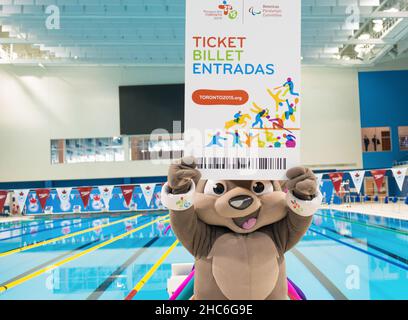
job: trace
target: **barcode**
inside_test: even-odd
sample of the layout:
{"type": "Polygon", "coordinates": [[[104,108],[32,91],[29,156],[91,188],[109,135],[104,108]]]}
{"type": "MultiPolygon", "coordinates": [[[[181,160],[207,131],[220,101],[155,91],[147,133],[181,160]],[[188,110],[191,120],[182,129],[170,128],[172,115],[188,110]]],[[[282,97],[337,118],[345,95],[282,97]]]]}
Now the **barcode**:
{"type": "Polygon", "coordinates": [[[198,158],[197,165],[198,169],[202,169],[233,170],[249,169],[250,170],[286,170],[287,166],[287,158],[198,158]]]}

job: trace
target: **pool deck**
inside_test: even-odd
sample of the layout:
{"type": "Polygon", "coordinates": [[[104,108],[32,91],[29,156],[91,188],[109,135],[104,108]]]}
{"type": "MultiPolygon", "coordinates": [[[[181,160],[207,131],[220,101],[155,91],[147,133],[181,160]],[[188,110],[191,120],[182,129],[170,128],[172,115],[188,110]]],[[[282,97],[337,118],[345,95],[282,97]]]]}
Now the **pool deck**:
{"type": "Polygon", "coordinates": [[[356,204],[326,205],[322,205],[322,209],[332,209],[347,212],[352,212],[383,217],[399,219],[404,220],[408,220],[408,206],[402,203],[398,204],[391,203],[387,204],[368,203],[366,204],[356,204]]]}

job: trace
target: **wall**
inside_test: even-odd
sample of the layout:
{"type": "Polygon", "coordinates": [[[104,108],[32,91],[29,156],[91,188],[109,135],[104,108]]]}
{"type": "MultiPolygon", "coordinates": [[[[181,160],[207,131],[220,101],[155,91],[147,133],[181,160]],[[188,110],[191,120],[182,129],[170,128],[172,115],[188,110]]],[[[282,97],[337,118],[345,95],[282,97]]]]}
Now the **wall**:
{"type": "MultiPolygon", "coordinates": [[[[0,69],[0,182],[109,178],[166,176],[167,165],[153,166],[148,162],[93,163],[84,164],[50,165],[50,139],[119,136],[119,107],[118,86],[125,85],[167,83],[181,83],[184,78],[184,69],[180,67],[155,68],[149,67],[128,68],[118,67],[49,67],[48,68],[7,66],[2,65],[0,69]]],[[[345,164],[349,167],[361,167],[360,123],[359,114],[357,74],[355,70],[335,68],[304,68],[302,73],[303,81],[303,118],[302,157],[303,163],[318,168],[342,168],[341,164],[345,164]]]]}
{"type": "Polygon", "coordinates": [[[398,143],[398,126],[408,126],[408,70],[401,70],[399,71],[386,71],[364,72],[359,73],[360,100],[361,122],[361,127],[391,127],[391,136],[392,150],[389,152],[363,153],[364,168],[385,168],[392,167],[395,161],[402,160],[408,157],[408,151],[400,151],[398,143]]]}

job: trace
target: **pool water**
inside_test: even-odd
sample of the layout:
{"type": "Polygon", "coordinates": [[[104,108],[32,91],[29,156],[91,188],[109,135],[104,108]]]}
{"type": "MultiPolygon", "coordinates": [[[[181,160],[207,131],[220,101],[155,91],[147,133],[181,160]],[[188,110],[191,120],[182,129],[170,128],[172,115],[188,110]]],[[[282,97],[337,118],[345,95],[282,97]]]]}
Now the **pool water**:
{"type": "MultiPolygon", "coordinates": [[[[43,220],[0,224],[0,299],[58,299],[62,300],[77,299],[84,300],[107,299],[120,300],[124,299],[176,240],[171,230],[165,233],[167,215],[163,213],[143,215],[134,213],[130,216],[43,220]]],[[[318,299],[408,299],[408,221],[383,218],[331,210],[320,210],[315,216],[311,227],[301,242],[292,250],[286,254],[288,277],[302,289],[309,300],[318,299]]],[[[194,262],[188,253],[179,243],[136,294],[133,299],[168,299],[166,287],[167,280],[171,275],[171,263],[194,262]]]]}

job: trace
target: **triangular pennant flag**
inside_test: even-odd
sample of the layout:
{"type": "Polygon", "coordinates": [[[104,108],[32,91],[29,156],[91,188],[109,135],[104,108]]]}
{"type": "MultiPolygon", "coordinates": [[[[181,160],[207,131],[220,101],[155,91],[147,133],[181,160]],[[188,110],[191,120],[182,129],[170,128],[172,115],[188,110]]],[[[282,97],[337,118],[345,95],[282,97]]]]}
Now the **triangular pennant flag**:
{"type": "Polygon", "coordinates": [[[25,206],[26,200],[29,193],[30,189],[22,189],[18,190],[14,190],[14,196],[20,209],[20,212],[22,212],[25,206]]]}
{"type": "Polygon", "coordinates": [[[77,188],[79,192],[81,198],[84,205],[85,210],[86,209],[88,205],[90,196],[92,189],[92,187],[80,187],[78,188],[77,188]]]}
{"type": "Polygon", "coordinates": [[[144,197],[148,207],[150,207],[151,202],[153,197],[156,184],[157,183],[152,183],[148,184],[140,184],[140,187],[142,191],[142,193],[144,197]]]}
{"type": "Polygon", "coordinates": [[[75,197],[75,195],[71,194],[70,197],[72,201],[75,197]]]}
{"type": "Polygon", "coordinates": [[[51,197],[53,201],[54,200],[56,196],[56,194],[55,193],[51,193],[51,197]]]}
{"type": "Polygon", "coordinates": [[[109,203],[112,197],[112,194],[114,186],[99,186],[98,188],[101,195],[101,196],[106,208],[109,208],[109,203]]]}
{"type": "Polygon", "coordinates": [[[63,206],[66,205],[70,203],[70,198],[72,199],[76,196],[72,195],[71,196],[72,188],[70,187],[66,187],[68,188],[57,188],[56,190],[61,203],[63,206]]]}
{"type": "Polygon", "coordinates": [[[50,196],[50,189],[45,188],[43,189],[36,189],[35,191],[39,200],[42,210],[44,210],[45,206],[47,201],[50,196]]]}
{"type": "Polygon", "coordinates": [[[402,191],[404,182],[406,175],[407,170],[408,168],[406,167],[404,168],[394,168],[392,169],[393,175],[400,190],[401,191],[402,191]]]}
{"type": "Polygon", "coordinates": [[[352,179],[357,192],[358,193],[360,193],[363,181],[364,181],[365,172],[364,170],[360,170],[358,171],[354,171],[350,172],[350,175],[352,179]]]}
{"type": "Polygon", "coordinates": [[[6,191],[0,191],[0,213],[2,213],[4,208],[5,203],[7,196],[8,192],[6,191]]]}
{"type": "Polygon", "coordinates": [[[382,170],[371,170],[371,173],[374,179],[375,183],[377,187],[378,192],[381,192],[382,188],[383,181],[386,173],[386,170],[384,169],[380,169],[382,170]]]}
{"type": "Polygon", "coordinates": [[[334,188],[337,194],[338,193],[339,193],[341,185],[343,178],[343,173],[339,173],[341,172],[337,173],[329,173],[329,176],[333,184],[334,188]]]}
{"type": "Polygon", "coordinates": [[[317,186],[320,187],[322,182],[323,174],[321,173],[317,174],[315,174],[316,178],[317,186]]]}
{"type": "Polygon", "coordinates": [[[132,185],[123,185],[125,186],[121,186],[122,193],[124,198],[126,203],[128,207],[129,206],[133,195],[134,190],[134,186],[132,185]]]}

